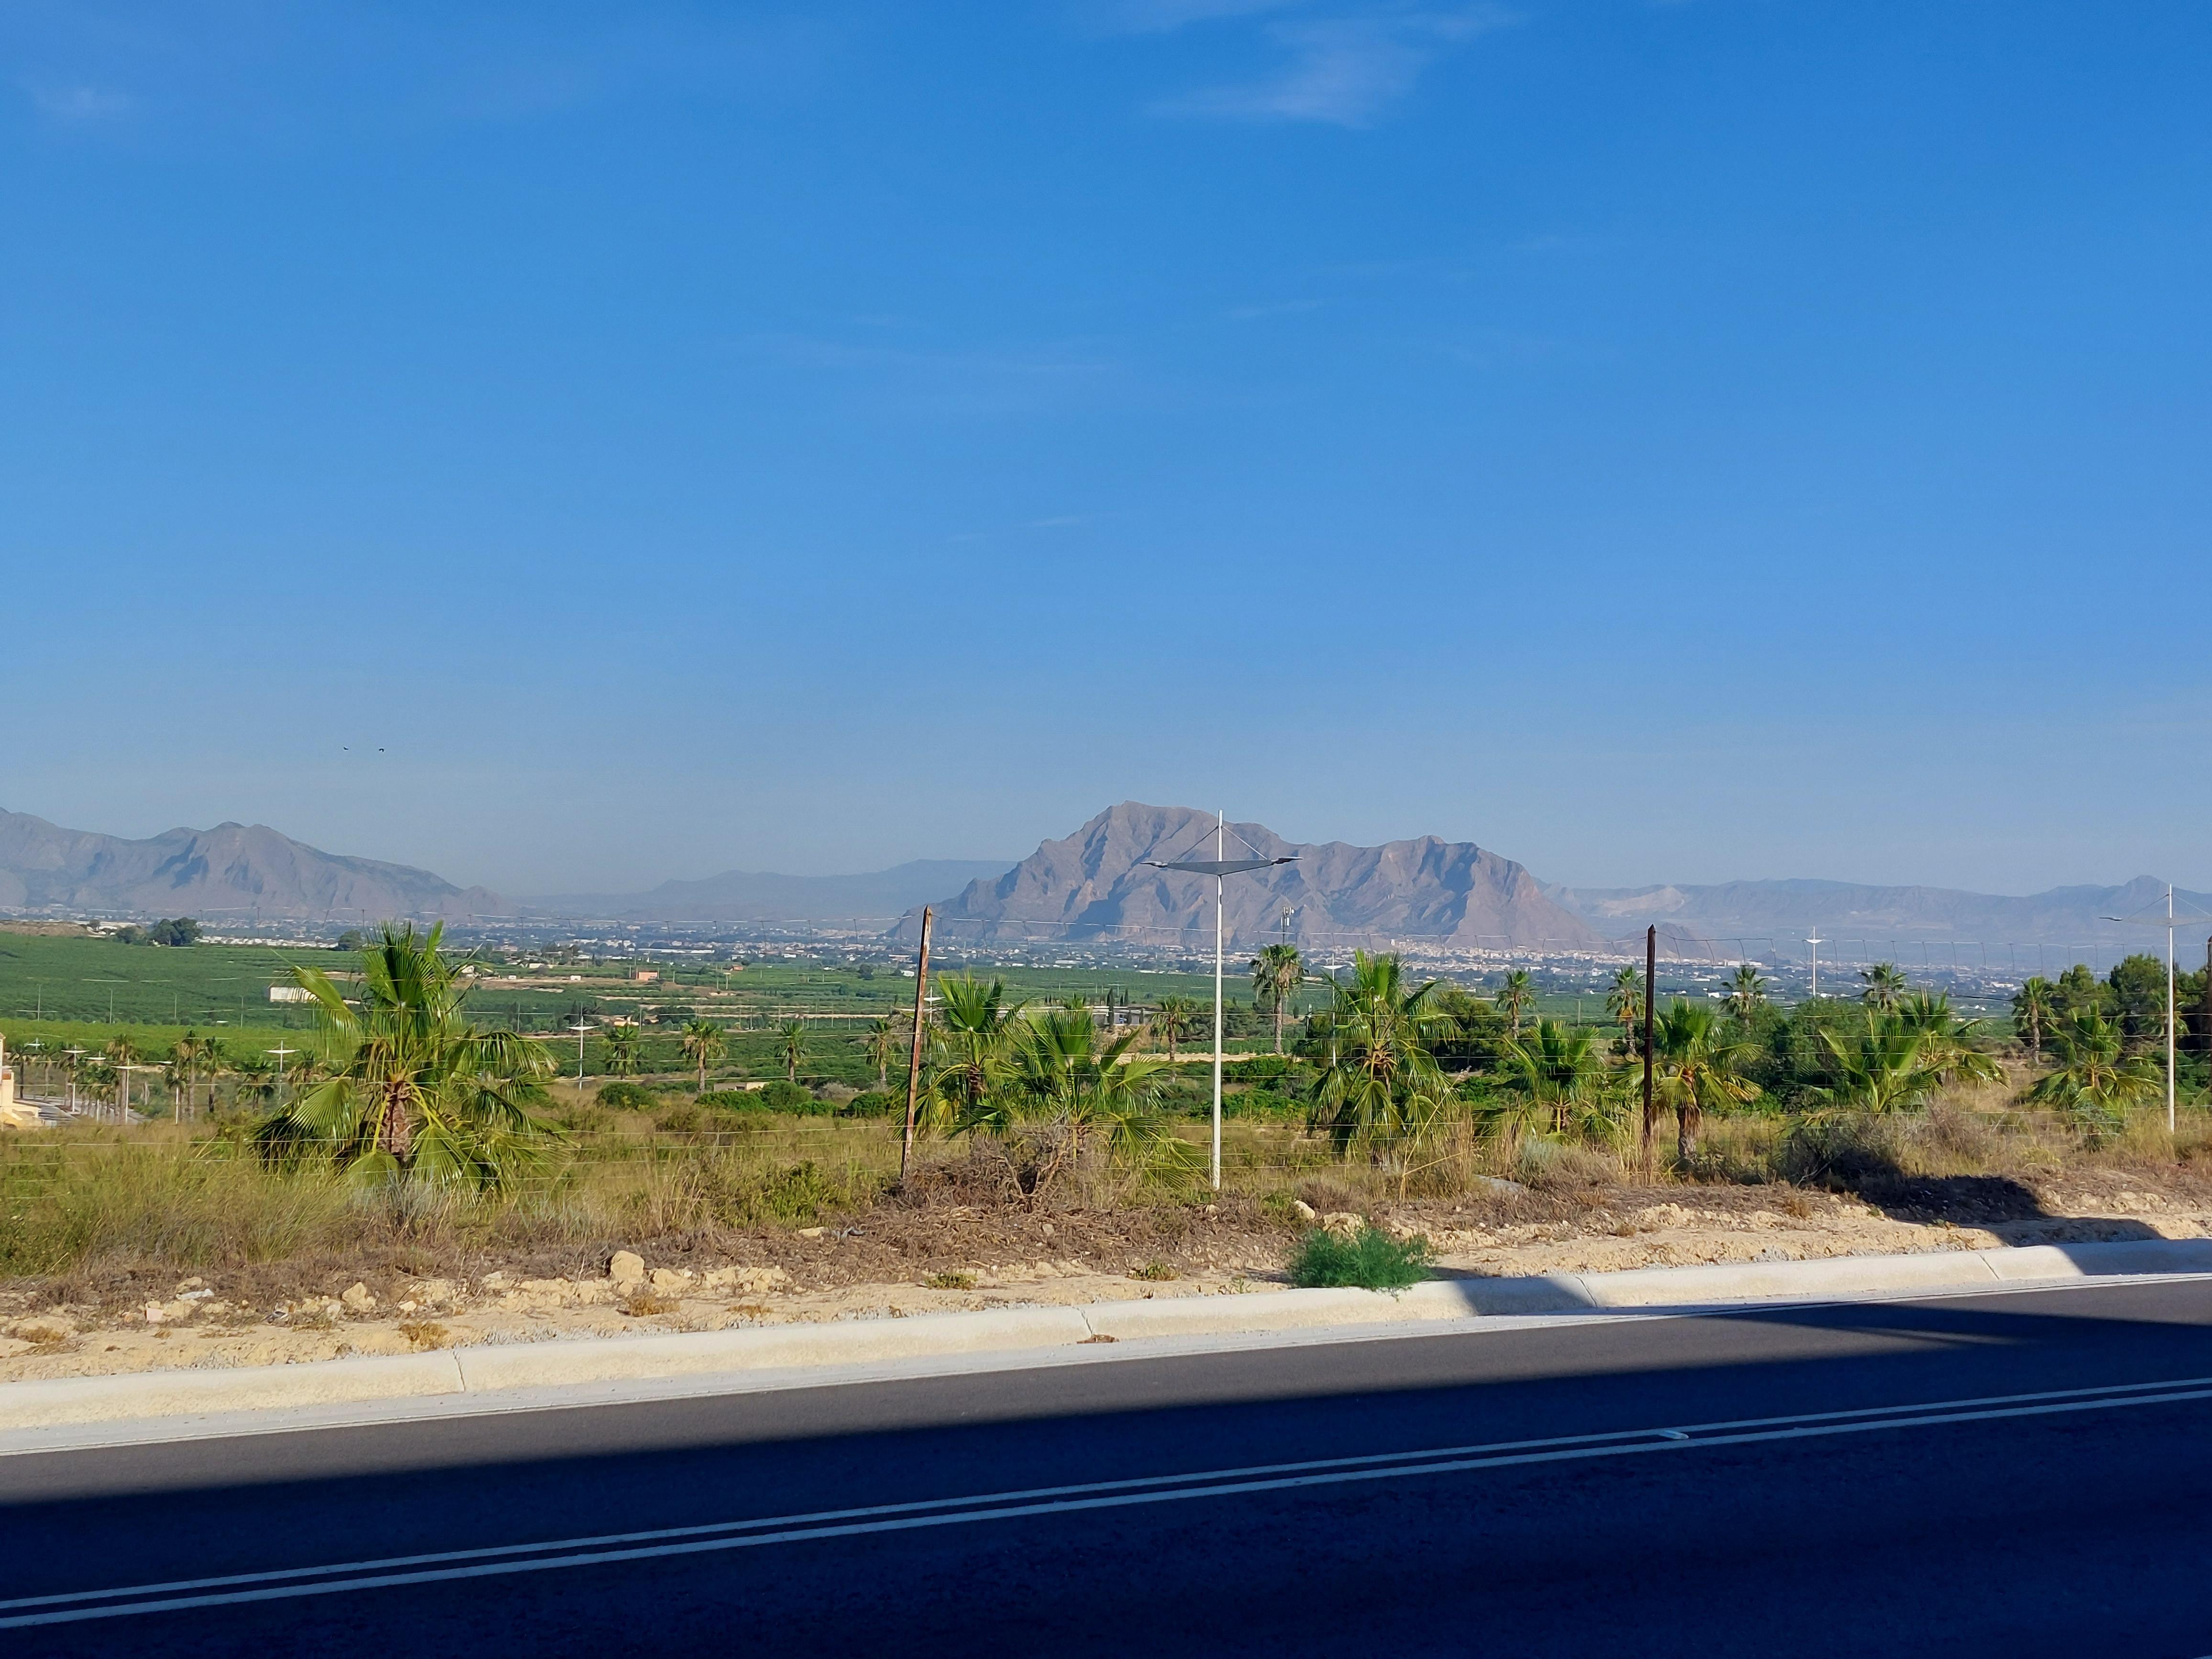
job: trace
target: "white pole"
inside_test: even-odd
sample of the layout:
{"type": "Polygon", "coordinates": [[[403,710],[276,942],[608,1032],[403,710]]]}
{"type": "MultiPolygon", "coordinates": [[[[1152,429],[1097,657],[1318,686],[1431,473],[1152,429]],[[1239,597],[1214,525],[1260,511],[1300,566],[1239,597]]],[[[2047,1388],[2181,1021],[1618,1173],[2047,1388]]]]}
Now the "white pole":
{"type": "MultiPolygon", "coordinates": [[[[1221,1189],[1222,1167],[1221,1142],[1224,1017],[1223,1001],[1224,878],[1217,872],[1217,931],[1214,985],[1212,1139],[1212,1187],[1217,1193],[1221,1189]]],[[[1225,809],[1218,818],[1216,863],[1225,859],[1225,809]]]]}
{"type": "Polygon", "coordinates": [[[2166,1029],[2166,1089],[2167,1125],[2170,1135],[2176,1130],[2176,1046],[2174,890],[2170,883],[2167,894],[2168,970],[2166,1029]]]}
{"type": "Polygon", "coordinates": [[[1817,1000],[1817,945],[1821,942],[1816,934],[1808,939],[1811,965],[1811,983],[1809,999],[1817,1000]]]}

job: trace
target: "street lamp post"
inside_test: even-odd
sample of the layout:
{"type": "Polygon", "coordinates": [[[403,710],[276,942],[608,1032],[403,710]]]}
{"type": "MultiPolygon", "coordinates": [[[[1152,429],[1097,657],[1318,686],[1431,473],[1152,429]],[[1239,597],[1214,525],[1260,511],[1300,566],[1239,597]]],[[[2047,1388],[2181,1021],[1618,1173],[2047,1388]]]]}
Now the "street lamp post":
{"type": "Polygon", "coordinates": [[[580,1020],[577,1024],[569,1028],[578,1037],[578,1062],[577,1085],[580,1096],[584,1086],[585,1071],[585,1044],[586,1036],[592,1028],[580,1020]]]}
{"type": "Polygon", "coordinates": [[[1295,855],[1235,860],[1225,860],[1225,811],[1218,816],[1215,860],[1207,860],[1145,861],[1152,867],[1212,876],[1216,885],[1216,945],[1214,970],[1211,1176],[1212,1189],[1218,1192],[1222,1183],[1222,1097],[1224,1049],[1224,884],[1226,876],[1295,862],[1295,855]]]}
{"type": "Polygon", "coordinates": [[[2166,1119],[2169,1134],[2176,1129],[2176,980],[2175,929],[2179,921],[2175,909],[2175,889],[2169,882],[2165,896],[2164,917],[2133,917],[2105,916],[2100,919],[2124,925],[2163,927],[2167,933],[2166,1017],[2166,1119]]]}
{"type": "Polygon", "coordinates": [[[277,1066],[276,1085],[276,1103],[281,1109],[284,1097],[284,1073],[285,1060],[289,1056],[300,1051],[290,1048],[281,1042],[277,1047],[265,1052],[276,1059],[277,1066]]]}

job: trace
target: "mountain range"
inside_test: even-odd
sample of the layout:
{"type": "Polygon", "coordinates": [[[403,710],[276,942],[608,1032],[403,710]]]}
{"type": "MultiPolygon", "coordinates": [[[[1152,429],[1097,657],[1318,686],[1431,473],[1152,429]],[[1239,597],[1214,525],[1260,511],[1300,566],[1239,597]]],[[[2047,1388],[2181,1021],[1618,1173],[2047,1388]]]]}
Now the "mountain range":
{"type": "MultiPolygon", "coordinates": [[[[1225,858],[1286,860],[1229,877],[1223,890],[1225,931],[1236,949],[1283,938],[1324,953],[1405,943],[1436,946],[1589,949],[1602,943],[1599,932],[1554,901],[1524,866],[1474,845],[1424,837],[1365,848],[1344,843],[1294,844],[1255,823],[1229,824],[1220,836],[1225,858]]],[[[1214,858],[1217,820],[1192,808],[1125,802],[1098,814],[1067,838],[1043,842],[1029,858],[994,878],[979,878],[942,903],[936,915],[948,942],[1116,941],[1139,946],[1197,946],[1212,937],[1216,898],[1212,877],[1156,867],[1161,862],[1214,858]]],[[[918,911],[902,920],[899,936],[911,939],[919,928],[918,911]]]]}
{"type": "MultiPolygon", "coordinates": [[[[2028,945],[2063,950],[2163,949],[2162,931],[2106,918],[2163,916],[2166,884],[2146,875],[2118,886],[2066,886],[2026,896],[2007,896],[1925,886],[1887,886],[1810,879],[1742,881],[1708,885],[1666,885],[1627,889],[1546,888],[1551,898],[1601,932],[1617,935],[1654,924],[1718,947],[1704,953],[1804,958],[1811,933],[1849,955],[1903,954],[1905,946],[1969,942],[1978,946],[2028,945]]],[[[2176,910],[2185,921],[2185,938],[2212,933],[2212,896],[2176,889],[2176,910]]]]}
{"type": "Polygon", "coordinates": [[[505,914],[510,907],[500,896],[481,887],[460,888],[426,871],[376,860],[323,853],[265,826],[225,823],[206,830],[178,828],[142,841],[64,829],[33,816],[0,810],[0,909],[114,915],[193,915],[220,926],[271,918],[373,923],[384,919],[461,918],[505,914]]]}
{"type": "MultiPolygon", "coordinates": [[[[1153,868],[1157,863],[1212,858],[1216,821],[1194,809],[1121,803],[1010,866],[1002,860],[918,860],[863,875],[804,877],[737,871],[644,891],[510,901],[408,866],[322,852],[265,826],[228,823],[134,840],[62,828],[38,817],[0,810],[0,911],[112,916],[196,915],[221,927],[264,918],[350,924],[393,919],[610,919],[632,921],[869,923],[911,941],[922,903],[933,904],[947,943],[1114,942],[1203,950],[1213,925],[1211,878],[1153,868]]],[[[1371,847],[1291,843],[1261,824],[1236,823],[1224,835],[1226,855],[1291,860],[1227,878],[1225,921],[1238,950],[1284,936],[1326,956],[1380,945],[1567,951],[1631,942],[1656,924],[1666,955],[1803,959],[1808,934],[1820,933],[1824,957],[1906,957],[1948,946],[1956,960],[2027,946],[2063,953],[2158,948],[2159,930],[2103,920],[2160,913],[2165,884],[2148,876],[2117,886],[2065,886],[2028,896],[1803,879],[1606,889],[1547,884],[1518,863],[1471,843],[1425,836],[1371,847]]],[[[2212,928],[2212,894],[2178,890],[2186,956],[2212,928]]]]}

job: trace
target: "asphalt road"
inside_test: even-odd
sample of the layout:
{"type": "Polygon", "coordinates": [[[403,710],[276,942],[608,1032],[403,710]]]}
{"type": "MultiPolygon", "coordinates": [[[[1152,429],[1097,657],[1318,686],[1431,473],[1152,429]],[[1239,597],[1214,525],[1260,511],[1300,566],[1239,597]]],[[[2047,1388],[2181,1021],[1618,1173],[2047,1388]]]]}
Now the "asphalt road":
{"type": "Polygon", "coordinates": [[[2212,1282],[2191,1281],[1345,1343],[0,1459],[0,1641],[6,1653],[270,1654],[986,1654],[2002,1655],[2190,1659],[2212,1653],[2212,1282]]]}

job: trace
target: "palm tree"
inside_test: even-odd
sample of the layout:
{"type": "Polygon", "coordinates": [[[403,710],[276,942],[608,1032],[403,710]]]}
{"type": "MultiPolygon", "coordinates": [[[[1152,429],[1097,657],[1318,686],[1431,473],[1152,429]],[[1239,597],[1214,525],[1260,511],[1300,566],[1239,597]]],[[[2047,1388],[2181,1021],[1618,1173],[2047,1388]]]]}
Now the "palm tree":
{"type": "Polygon", "coordinates": [[[1166,1048],[1169,1065],[1176,1064],[1178,1043],[1188,1040],[1194,1034],[1200,1005],[1192,999],[1178,996],[1169,996],[1159,999],[1149,1024],[1150,1031],[1166,1048]]]}
{"type": "Polygon", "coordinates": [[[1606,1005],[1608,1015],[1620,1021],[1624,1030],[1620,1042],[1622,1054],[1633,1053],[1637,1048],[1636,1029],[1643,1018],[1644,989],[1643,975],[1638,969],[1631,964],[1618,969],[1608,988],[1606,1005]]]}
{"type": "Polygon", "coordinates": [[[1024,1003],[1008,1003],[1003,980],[983,981],[962,974],[939,981],[937,1029],[933,1034],[930,1075],[922,1126],[932,1130],[951,1130],[975,1112],[1003,1078],[1024,1003]]]}
{"type": "Polygon", "coordinates": [[[1907,990],[1907,979],[1902,969],[1893,963],[1880,963],[1861,971],[1863,984],[1862,1002],[1879,1013],[1888,1014],[1897,1011],[1907,990]]]}
{"type": "Polygon", "coordinates": [[[779,1044],[786,1066],[787,1081],[795,1082],[797,1071],[806,1054],[806,1026],[803,1018],[794,1018],[781,1023],[778,1028],[779,1044]]]}
{"type": "MultiPolygon", "coordinates": [[[[1334,984],[1329,1053],[1315,1091],[1309,1129],[1328,1131],[1342,1154],[1357,1142],[1378,1149],[1408,1151],[1433,1128],[1452,1092],[1432,1054],[1433,1044],[1449,1036],[1455,1024],[1448,1013],[1430,1005],[1435,981],[1407,989],[1399,957],[1357,951],[1352,979],[1334,984]]],[[[1401,1188],[1409,1167],[1401,1164],[1401,1188]]]]}
{"type": "Polygon", "coordinates": [[[1506,1014],[1510,1023],[1509,1040],[1517,1041],[1520,1036],[1523,1010],[1533,998],[1534,992],[1531,975],[1525,969],[1512,969],[1505,975],[1494,1001],[1506,1014]]]}
{"type": "Polygon", "coordinates": [[[384,928],[380,944],[365,951],[356,1007],[319,969],[295,968],[293,979],[313,996],[336,1054],[330,1075],[264,1118],[253,1136],[264,1155],[276,1160],[325,1152],[356,1182],[381,1184],[402,1179],[483,1188],[504,1186],[538,1162],[554,1133],[529,1110],[531,1098],[550,1064],[538,1047],[507,1030],[477,1030],[463,1018],[464,981],[441,954],[442,924],[419,936],[411,926],[384,928]]]}
{"type": "Polygon", "coordinates": [[[1740,1031],[1721,1026],[1709,1002],[1690,1003],[1678,998],[1659,1021],[1653,1035],[1660,1079],[1678,1116],[1678,1157],[1686,1164],[1694,1158],[1704,1110],[1725,1109],[1755,1099],[1761,1093],[1757,1085],[1738,1075],[1737,1068],[1750,1042],[1740,1031]]]}
{"type": "Polygon", "coordinates": [[[2025,981],[2011,1002],[2017,1032],[2027,1042],[2033,1064],[2039,1067],[2043,1038],[2056,1022],[2058,1000],[2057,988],[2046,979],[2038,975],[2025,981]]]}
{"type": "Polygon", "coordinates": [[[276,1103],[278,1097],[277,1073],[274,1060],[258,1054],[248,1054],[234,1061],[231,1069],[237,1080],[233,1100],[244,1097],[265,1108],[276,1103]]]}
{"type": "Polygon", "coordinates": [[[641,1037],[640,1030],[634,1025],[616,1024],[605,1027],[601,1035],[607,1052],[606,1071],[617,1078],[629,1078],[636,1075],[641,1037]]]}
{"type": "Polygon", "coordinates": [[[172,1064],[181,1071],[184,1083],[184,1101],[186,1115],[191,1114],[196,1103],[194,1097],[201,1070],[210,1067],[216,1057],[215,1043],[189,1028],[173,1049],[172,1064]]]}
{"type": "Polygon", "coordinates": [[[1736,968],[1726,1000],[1729,1011],[1737,1020],[1747,1022],[1767,1002],[1767,983],[1753,964],[1743,962],[1736,968]]]}
{"type": "Polygon", "coordinates": [[[681,1048],[685,1055],[694,1062],[697,1069],[697,1092],[705,1093],[706,1073],[709,1064],[722,1058],[726,1051],[726,1038],[722,1030],[707,1019],[695,1018],[685,1023],[681,1039],[681,1048]]]}
{"type": "Polygon", "coordinates": [[[2162,1073],[2147,1054],[2127,1054],[2119,1027],[2091,1011],[2074,1012],[2051,1033],[2057,1067],[2031,1089],[2028,1098],[2063,1109],[2092,1133],[2109,1133],[2122,1127],[2124,1109],[2156,1097],[2162,1086],[2162,1073]]]}
{"type": "Polygon", "coordinates": [[[127,1121],[130,1094],[130,1068],[140,1064],[143,1057],[140,1048],[126,1037],[118,1036],[107,1042],[103,1047],[101,1053],[118,1079],[118,1121],[127,1121]]]}
{"type": "Polygon", "coordinates": [[[994,1083],[966,1108],[954,1126],[955,1133],[988,1133],[997,1143],[1026,1202],[1033,1203],[1079,1158],[1091,1139],[1102,1138],[1110,1154],[1142,1166],[1188,1158],[1189,1150],[1156,1108],[1165,1069],[1161,1062],[1135,1059],[1128,1052],[1142,1033],[1133,1029],[1103,1044],[1087,1005],[1073,1003],[1018,1023],[994,1083]]]}
{"type": "Polygon", "coordinates": [[[1606,1066],[1595,1052],[1595,1032],[1540,1017],[1526,1040],[1507,1042],[1501,1055],[1504,1089],[1486,1101],[1481,1115],[1487,1133],[1504,1144],[1509,1158],[1526,1134],[1535,1133],[1565,1134],[1578,1115],[1587,1115],[1601,1094],[1606,1066]]]}
{"type": "Polygon", "coordinates": [[[868,1059],[876,1065],[878,1074],[878,1088],[879,1091],[887,1087],[888,1066],[897,1052],[899,1038],[899,1022],[890,1017],[881,1017],[871,1021],[863,1046],[868,1059]]]}
{"type": "Polygon", "coordinates": [[[1905,998],[1896,1016],[1923,1037],[1919,1054],[1922,1063],[1932,1068],[1943,1084],[1962,1078],[1985,1082],[2000,1082],[2004,1073],[1995,1058],[1973,1045],[1978,1021],[1961,1020],[1953,1012],[1947,995],[1920,992],[1905,998]]]}
{"type": "Polygon", "coordinates": [[[1919,1106],[1942,1085],[1942,1068],[1923,1054],[1927,1034],[1897,1014],[1882,1014],[1870,1006],[1865,1011],[1863,1029],[1854,1033],[1848,1042],[1826,1028],[1817,1033],[1828,1054],[1836,1083],[1812,1092],[1826,1105],[1881,1114],[1919,1106]]]}
{"type": "Polygon", "coordinates": [[[1285,1009],[1290,998],[1303,986],[1307,977],[1299,950],[1285,942],[1265,946],[1250,964],[1255,995],[1271,1003],[1273,1018],[1274,1053],[1279,1055],[1283,1052],[1283,1033],[1285,1009]]]}

